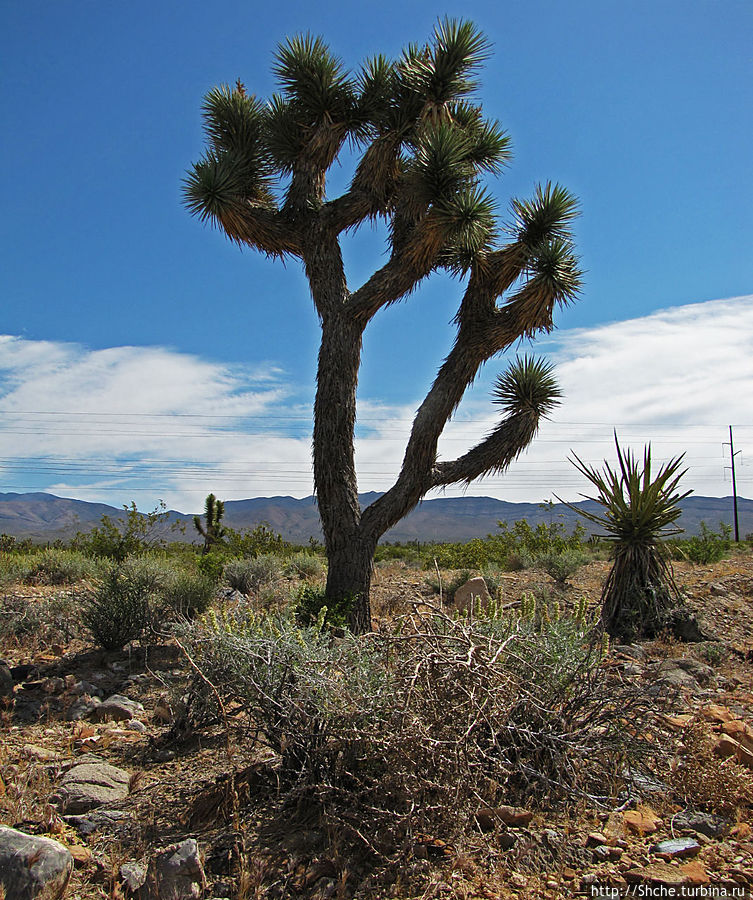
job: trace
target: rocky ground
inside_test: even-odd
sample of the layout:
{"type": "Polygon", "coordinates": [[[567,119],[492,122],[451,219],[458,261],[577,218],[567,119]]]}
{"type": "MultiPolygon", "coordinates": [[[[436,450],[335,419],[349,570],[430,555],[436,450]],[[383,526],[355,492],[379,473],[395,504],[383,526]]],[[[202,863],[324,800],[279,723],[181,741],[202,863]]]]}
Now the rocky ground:
{"type": "MultiPolygon", "coordinates": [[[[249,741],[237,742],[223,727],[175,741],[176,703],[191,676],[193,667],[174,640],[109,655],[77,640],[52,646],[2,646],[0,652],[8,667],[0,666],[0,881],[5,876],[7,899],[36,896],[33,884],[47,882],[49,897],[73,870],[64,896],[74,898],[317,898],[358,896],[380,898],[519,898],[603,895],[674,896],[749,896],[753,884],[753,560],[748,553],[707,567],[676,564],[675,573],[709,640],[693,644],[659,641],[612,649],[605,663],[622,679],[639,679],[673,701],[658,732],[657,759],[669,760],[655,780],[646,779],[611,808],[523,809],[508,807],[478,811],[478,830],[460,847],[444,841],[442,835],[416,835],[400,870],[378,881],[363,880],[360,863],[310,821],[276,809],[273,755],[249,741]]],[[[375,623],[377,627],[416,601],[433,597],[422,573],[397,564],[378,568],[375,581],[375,623]]],[[[583,595],[596,604],[608,565],[596,561],[577,573],[561,598],[568,603],[583,595]]],[[[523,571],[503,575],[503,599],[512,604],[528,591],[541,590],[548,577],[523,571]]],[[[22,587],[23,594],[48,594],[57,589],[22,587]]]]}

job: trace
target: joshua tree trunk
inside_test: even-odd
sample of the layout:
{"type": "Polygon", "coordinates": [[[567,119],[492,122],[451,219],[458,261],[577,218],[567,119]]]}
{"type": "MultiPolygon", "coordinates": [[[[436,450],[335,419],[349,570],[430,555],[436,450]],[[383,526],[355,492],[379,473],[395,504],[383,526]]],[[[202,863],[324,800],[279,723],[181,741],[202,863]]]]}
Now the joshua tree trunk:
{"type": "Polygon", "coordinates": [[[338,598],[353,598],[354,602],[350,612],[349,621],[350,628],[358,634],[371,630],[370,590],[376,544],[372,541],[358,537],[354,542],[348,545],[340,545],[333,549],[328,549],[328,573],[326,591],[327,597],[338,598]]]}
{"type": "Polygon", "coordinates": [[[498,173],[509,158],[509,139],[497,122],[486,120],[472,97],[477,86],[473,74],[487,56],[488,44],[472,23],[443,20],[425,47],[411,45],[397,61],[375,57],[352,77],[318,37],[294,37],[278,48],[275,70],[281,90],[266,104],[247,94],[242,83],[209,91],[203,107],[208,149],[190,173],[184,190],[188,207],[202,219],[215,223],[233,240],[272,256],[301,260],[322,327],[313,433],[314,481],[329,562],[327,600],[354,599],[349,623],[357,633],[370,629],[369,592],[374,551],[380,538],[431,490],[503,471],[533,438],[540,418],[556,404],[559,393],[549,367],[530,359],[519,360],[497,381],[496,400],[503,408],[503,421],[472,449],[453,461],[437,461],[437,444],[443,430],[482,363],[520,340],[551,329],[553,309],[576,297],[580,280],[569,227],[578,207],[574,198],[560,186],[538,187],[533,201],[513,201],[512,241],[499,247],[495,205],[481,183],[486,173],[498,173]],[[417,414],[399,474],[391,489],[361,514],[354,458],[357,383],[364,329],[380,310],[409,296],[419,283],[440,269],[469,278],[456,315],[457,339],[417,414]],[[356,291],[347,286],[339,236],[381,218],[388,226],[387,254],[382,266],[356,291]],[[326,198],[326,175],[347,143],[362,150],[350,187],[339,197],[326,198]]]}

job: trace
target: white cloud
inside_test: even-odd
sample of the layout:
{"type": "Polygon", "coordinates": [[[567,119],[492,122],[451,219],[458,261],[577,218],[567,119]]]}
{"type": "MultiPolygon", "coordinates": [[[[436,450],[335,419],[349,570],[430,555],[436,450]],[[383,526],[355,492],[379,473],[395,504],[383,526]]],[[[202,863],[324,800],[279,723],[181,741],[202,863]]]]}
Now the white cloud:
{"type": "MultiPolygon", "coordinates": [[[[119,347],[94,351],[76,345],[0,336],[0,469],[4,490],[48,490],[57,494],[121,505],[134,497],[142,508],[152,507],[158,498],[185,512],[197,511],[210,490],[227,499],[286,494],[305,496],[312,492],[310,449],[311,423],[310,396],[287,382],[282,368],[261,362],[252,368],[229,366],[165,348],[119,347]]],[[[638,449],[651,440],[657,462],[686,451],[687,485],[700,494],[723,495],[731,492],[722,443],[728,439],[726,425],[735,424],[736,447],[753,449],[753,372],[753,296],[679,306],[640,318],[595,327],[561,332],[541,343],[541,350],[555,363],[565,398],[550,422],[543,423],[539,437],[503,477],[475,482],[466,493],[540,502],[556,493],[572,499],[588,487],[566,459],[572,451],[591,464],[614,458],[612,430],[616,428],[623,443],[638,449]]],[[[386,490],[397,473],[419,398],[411,405],[393,406],[364,399],[360,402],[357,450],[361,490],[386,490]]],[[[460,455],[494,425],[487,372],[447,428],[440,447],[443,459],[460,455]]],[[[737,479],[741,495],[753,496],[753,476],[748,476],[743,455],[737,479]]]]}
{"type": "MultiPolygon", "coordinates": [[[[729,449],[722,445],[728,438],[727,425],[734,425],[736,447],[753,446],[753,374],[753,295],[675,307],[643,317],[585,329],[565,330],[542,343],[542,348],[557,367],[557,376],[564,394],[562,404],[542,427],[538,438],[504,478],[485,480],[474,485],[473,494],[487,493],[511,500],[544,500],[556,493],[571,500],[588,485],[566,460],[571,451],[596,466],[605,458],[615,460],[612,429],[616,429],[621,443],[640,451],[650,441],[655,462],[683,454],[689,470],[684,482],[697,493],[720,497],[732,493],[729,478],[729,449]]],[[[738,474],[738,490],[742,495],[753,496],[753,480],[742,457],[738,474]]],[[[475,390],[466,409],[478,415],[482,405],[475,390]]]]}

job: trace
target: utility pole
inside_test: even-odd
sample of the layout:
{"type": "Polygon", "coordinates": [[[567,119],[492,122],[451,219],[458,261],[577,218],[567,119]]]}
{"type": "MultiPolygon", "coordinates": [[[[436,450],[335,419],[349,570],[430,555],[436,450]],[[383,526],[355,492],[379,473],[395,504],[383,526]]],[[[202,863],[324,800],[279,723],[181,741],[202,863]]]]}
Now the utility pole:
{"type": "Polygon", "coordinates": [[[734,526],[734,534],[735,542],[739,542],[738,508],[736,486],[735,460],[735,456],[742,451],[734,451],[732,426],[730,424],[729,429],[729,440],[731,464],[731,470],[733,494],[734,526]]]}

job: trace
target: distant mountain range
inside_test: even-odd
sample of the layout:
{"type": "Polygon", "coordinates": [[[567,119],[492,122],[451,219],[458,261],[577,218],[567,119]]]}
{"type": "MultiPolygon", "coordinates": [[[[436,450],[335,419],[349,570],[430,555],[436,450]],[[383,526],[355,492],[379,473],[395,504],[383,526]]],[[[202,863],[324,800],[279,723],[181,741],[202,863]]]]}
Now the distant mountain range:
{"type": "MultiPolygon", "coordinates": [[[[524,518],[533,526],[540,522],[562,522],[570,530],[577,521],[586,522],[563,504],[512,503],[486,497],[462,497],[426,500],[384,536],[387,541],[465,541],[495,532],[499,521],[511,523],[524,518]]],[[[62,498],[46,493],[0,493],[0,532],[18,537],[27,537],[39,542],[70,539],[79,531],[87,531],[100,522],[102,515],[120,519],[124,511],[104,504],[62,498]]],[[[322,533],[315,499],[311,496],[303,499],[281,496],[226,502],[224,523],[237,530],[250,529],[263,522],[288,541],[304,544],[312,537],[321,539],[322,533]]],[[[691,496],[680,503],[683,513],[679,523],[688,535],[699,533],[701,520],[716,530],[720,521],[732,523],[732,498],[691,496]]],[[[168,523],[181,522],[186,526],[184,534],[165,530],[166,540],[198,541],[191,515],[170,510],[168,523]]],[[[738,498],[740,537],[753,532],[753,500],[738,498]]],[[[362,507],[370,504],[380,494],[367,492],[360,497],[362,507]]],[[[575,506],[586,509],[599,509],[594,501],[581,501],[575,506]]]]}

